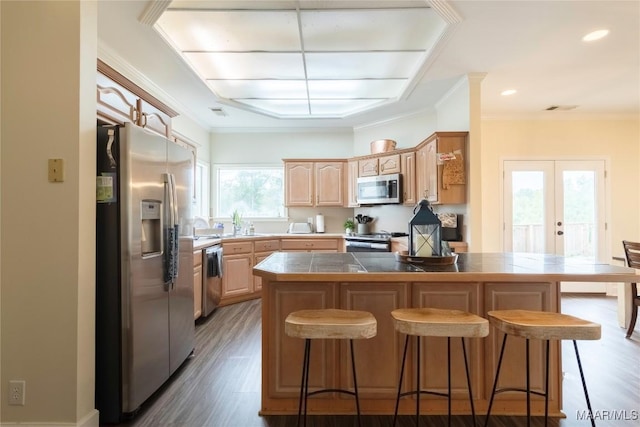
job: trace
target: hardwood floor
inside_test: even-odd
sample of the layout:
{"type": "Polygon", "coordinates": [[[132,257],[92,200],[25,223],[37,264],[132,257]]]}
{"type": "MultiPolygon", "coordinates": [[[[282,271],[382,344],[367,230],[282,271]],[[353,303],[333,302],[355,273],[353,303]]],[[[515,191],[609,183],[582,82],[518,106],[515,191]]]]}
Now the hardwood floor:
{"type": "MultiPolygon", "coordinates": [[[[210,318],[196,326],[196,353],[159,392],[146,403],[134,419],[120,425],[135,427],[291,427],[296,426],[296,416],[259,416],[260,401],[261,327],[261,308],[260,299],[216,309],[210,318]]],[[[579,341],[578,345],[597,425],[620,427],[640,426],[640,332],[635,332],[630,339],[625,339],[625,331],[616,324],[616,298],[596,296],[562,296],[562,312],[602,323],[602,339],[598,341],[579,341]]],[[[562,427],[590,426],[590,421],[579,417],[586,408],[572,342],[563,342],[564,398],[565,419],[550,419],[549,426],[562,427]]],[[[349,427],[357,425],[354,416],[311,416],[306,424],[310,427],[349,427]]],[[[502,427],[527,426],[525,417],[493,417],[489,426],[502,427]]],[[[362,416],[362,427],[391,427],[392,416],[362,416]]],[[[420,425],[442,427],[447,425],[447,416],[423,416],[420,425]]],[[[452,427],[473,426],[471,417],[453,417],[452,427]]],[[[399,418],[398,427],[415,426],[414,417],[404,416],[399,418]]],[[[543,418],[533,419],[533,427],[544,426],[543,418]]],[[[478,415],[478,424],[482,425],[484,417],[478,415]]]]}

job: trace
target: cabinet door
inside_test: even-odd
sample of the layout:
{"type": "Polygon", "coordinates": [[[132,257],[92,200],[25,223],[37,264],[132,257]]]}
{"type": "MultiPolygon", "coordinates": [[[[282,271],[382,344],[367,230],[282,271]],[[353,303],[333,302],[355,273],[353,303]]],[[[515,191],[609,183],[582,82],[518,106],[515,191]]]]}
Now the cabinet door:
{"type": "MultiPolygon", "coordinates": [[[[266,252],[256,253],[254,257],[254,265],[256,265],[265,259],[274,252],[270,252],[266,252]]],[[[262,290],[262,278],[258,276],[253,276],[254,278],[254,291],[257,291],[262,290]]]]}
{"type": "Polygon", "coordinates": [[[253,283],[252,266],[253,258],[252,254],[243,254],[241,255],[232,255],[223,257],[223,269],[222,292],[222,298],[253,293],[253,283]]]}
{"type": "Polygon", "coordinates": [[[403,204],[412,206],[417,203],[416,194],[416,152],[410,152],[401,154],[401,168],[403,192],[403,204]]]}
{"type": "Polygon", "coordinates": [[[347,167],[347,207],[355,207],[359,206],[357,202],[357,180],[359,175],[358,161],[353,160],[348,162],[347,167]]]}
{"type": "Polygon", "coordinates": [[[202,292],[203,282],[202,259],[202,250],[198,250],[193,252],[193,256],[194,262],[193,266],[194,268],[194,274],[193,278],[194,282],[194,319],[198,319],[202,313],[202,292]]]}
{"type": "Polygon", "coordinates": [[[401,172],[401,168],[400,155],[395,153],[394,155],[390,155],[378,158],[378,163],[379,175],[392,174],[401,172]]]}
{"type": "Polygon", "coordinates": [[[363,177],[368,176],[378,176],[378,158],[374,158],[370,159],[359,160],[358,163],[359,172],[359,176],[363,177]]]}
{"type": "Polygon", "coordinates": [[[313,162],[285,162],[285,206],[306,206],[310,207],[314,206],[314,181],[313,177],[314,171],[313,162]]]}
{"type": "MultiPolygon", "coordinates": [[[[414,283],[412,287],[412,307],[460,310],[484,316],[479,283],[445,283],[432,282],[428,283],[414,283]]],[[[446,393],[448,385],[447,372],[447,337],[428,337],[421,339],[422,350],[420,364],[427,368],[422,371],[421,384],[426,389],[446,393]],[[428,369],[437,366],[443,369],[428,369]]],[[[493,380],[493,375],[483,375],[484,368],[481,364],[484,347],[484,338],[467,338],[465,342],[468,360],[472,363],[470,367],[472,389],[475,399],[486,398],[486,390],[484,382],[488,376],[493,380]]],[[[462,346],[460,338],[451,338],[451,383],[453,399],[464,405],[468,403],[467,385],[462,346]]],[[[409,381],[416,381],[413,375],[409,381]]],[[[425,395],[425,400],[430,398],[425,395]]]]}
{"type": "Polygon", "coordinates": [[[336,206],[340,207],[344,206],[345,200],[345,162],[319,162],[315,164],[315,182],[316,206],[336,206]]]}
{"type": "MultiPolygon", "coordinates": [[[[271,341],[263,342],[263,352],[269,366],[275,367],[266,384],[269,397],[290,398],[293,407],[297,408],[300,385],[300,376],[304,351],[304,340],[288,336],[285,332],[285,320],[289,313],[298,310],[335,308],[335,283],[314,283],[310,284],[303,282],[275,283],[271,282],[265,290],[269,304],[265,304],[263,310],[263,327],[271,331],[264,338],[271,341]]],[[[335,368],[336,358],[335,347],[339,340],[323,339],[313,341],[309,372],[309,388],[336,388],[335,368]]],[[[309,407],[312,408],[323,400],[330,399],[331,394],[321,394],[309,400],[309,407]]]]}
{"type": "Polygon", "coordinates": [[[444,132],[438,134],[436,152],[435,156],[446,155],[443,161],[434,160],[437,170],[435,174],[437,193],[437,203],[444,204],[457,204],[466,203],[466,188],[465,157],[466,133],[451,132],[451,133],[444,132]]]}
{"type": "Polygon", "coordinates": [[[423,199],[427,197],[428,176],[427,165],[427,146],[423,146],[416,151],[416,200],[418,201],[423,199]]]}
{"type": "MultiPolygon", "coordinates": [[[[396,396],[399,379],[399,372],[397,368],[401,363],[404,345],[404,336],[396,332],[390,312],[399,308],[405,308],[409,305],[408,283],[376,283],[374,287],[367,283],[345,283],[340,288],[340,308],[350,310],[364,310],[372,313],[377,321],[377,334],[374,338],[354,340],[354,354],[358,368],[368,373],[375,373],[375,375],[359,375],[357,378],[359,394],[371,398],[396,396]]],[[[340,387],[347,389],[353,389],[353,379],[351,371],[349,346],[347,340],[341,340],[339,357],[340,387]]],[[[406,375],[404,383],[403,391],[408,391],[409,378],[413,375],[406,375]]]]}
{"type": "Polygon", "coordinates": [[[426,145],[426,155],[425,159],[426,163],[426,199],[432,203],[439,203],[438,193],[439,189],[438,184],[438,167],[437,160],[438,142],[436,138],[426,145]]]}
{"type": "MultiPolygon", "coordinates": [[[[485,283],[485,313],[492,310],[517,309],[551,312],[559,312],[559,283],[527,283],[525,292],[518,288],[518,283],[485,283]]],[[[499,388],[525,387],[524,362],[526,355],[524,338],[518,337],[509,337],[503,358],[503,363],[498,384],[499,388]]],[[[530,340],[530,371],[531,391],[540,392],[544,390],[545,374],[545,347],[542,340],[530,340]]],[[[561,398],[561,388],[558,380],[559,376],[558,369],[562,366],[559,362],[559,350],[558,341],[552,340],[550,344],[550,354],[549,391],[550,395],[549,399],[550,411],[558,406],[561,398]]],[[[488,337],[484,338],[485,358],[485,372],[495,372],[504,334],[492,327],[488,337]]],[[[522,399],[522,394],[509,392],[497,395],[494,402],[499,405],[507,405],[515,399],[522,399]]],[[[485,383],[484,387],[488,394],[492,388],[494,377],[485,376],[485,383]]],[[[532,403],[537,402],[542,407],[540,400],[532,399],[532,403]]]]}
{"type": "Polygon", "coordinates": [[[124,122],[136,123],[138,115],[136,103],[138,98],[125,88],[100,73],[97,73],[97,112],[99,117],[113,123],[123,124],[124,122]]]}

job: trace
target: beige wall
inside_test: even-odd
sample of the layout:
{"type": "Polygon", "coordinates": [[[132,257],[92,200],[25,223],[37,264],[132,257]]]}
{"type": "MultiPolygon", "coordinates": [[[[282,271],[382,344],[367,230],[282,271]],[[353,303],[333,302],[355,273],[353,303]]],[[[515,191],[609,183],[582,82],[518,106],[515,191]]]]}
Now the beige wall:
{"type": "Polygon", "coordinates": [[[483,215],[484,219],[482,223],[483,251],[502,251],[502,225],[500,213],[495,208],[501,206],[502,162],[506,159],[605,159],[608,163],[607,210],[609,229],[608,254],[622,256],[621,239],[640,239],[640,218],[638,214],[640,205],[639,186],[640,138],[639,119],[615,120],[596,119],[586,120],[482,120],[482,185],[483,215]]]}
{"type": "Polygon", "coordinates": [[[1,337],[0,422],[51,425],[98,425],[94,403],[95,180],[95,128],[96,2],[52,1],[48,2],[1,2],[2,51],[1,182],[1,236],[0,251],[1,337]],[[26,406],[7,406],[8,380],[26,380],[26,406]],[[51,184],[46,177],[49,158],[62,158],[65,166],[65,181],[51,184]]]}

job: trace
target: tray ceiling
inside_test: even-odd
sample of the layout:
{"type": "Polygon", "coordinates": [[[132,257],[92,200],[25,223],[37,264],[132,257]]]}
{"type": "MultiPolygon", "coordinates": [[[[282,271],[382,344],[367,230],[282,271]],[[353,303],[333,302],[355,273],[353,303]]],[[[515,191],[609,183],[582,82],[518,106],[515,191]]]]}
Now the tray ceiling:
{"type": "Polygon", "coordinates": [[[341,8],[339,3],[310,1],[269,3],[271,8],[263,8],[267,3],[257,3],[261,8],[230,8],[228,2],[174,2],[157,19],[155,28],[204,82],[221,103],[280,118],[340,118],[401,100],[408,95],[423,72],[430,55],[446,30],[447,24],[434,9],[427,7],[424,2],[369,2],[367,7],[356,7],[364,2],[343,2],[341,8]]]}

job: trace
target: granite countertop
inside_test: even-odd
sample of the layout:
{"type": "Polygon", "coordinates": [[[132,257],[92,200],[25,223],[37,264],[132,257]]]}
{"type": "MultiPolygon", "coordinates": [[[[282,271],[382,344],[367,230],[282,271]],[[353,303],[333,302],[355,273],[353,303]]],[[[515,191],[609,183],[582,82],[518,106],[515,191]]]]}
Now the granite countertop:
{"type": "Polygon", "coordinates": [[[257,240],[273,238],[304,239],[329,238],[342,238],[346,235],[338,233],[306,233],[302,234],[278,233],[256,233],[252,235],[238,235],[234,236],[225,234],[220,237],[213,238],[208,236],[196,236],[193,241],[194,250],[203,249],[216,244],[220,244],[221,242],[236,241],[257,240]]]}
{"type": "Polygon", "coordinates": [[[279,281],[390,281],[394,282],[445,281],[494,281],[498,282],[513,281],[519,282],[550,281],[625,282],[637,281],[636,271],[633,269],[605,264],[591,264],[553,255],[521,253],[459,253],[457,262],[453,265],[439,265],[409,264],[397,261],[393,253],[368,253],[364,252],[344,253],[305,253],[279,252],[273,254],[254,267],[254,274],[263,277],[279,281]]]}

